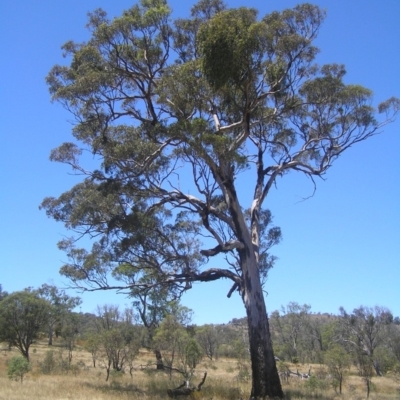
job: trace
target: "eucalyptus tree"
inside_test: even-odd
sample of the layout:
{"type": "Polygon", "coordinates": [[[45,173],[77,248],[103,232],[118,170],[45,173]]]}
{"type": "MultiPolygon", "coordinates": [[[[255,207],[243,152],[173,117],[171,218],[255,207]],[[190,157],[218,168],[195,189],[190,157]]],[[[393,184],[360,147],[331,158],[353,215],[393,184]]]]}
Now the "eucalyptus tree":
{"type": "Polygon", "coordinates": [[[271,321],[272,329],[276,334],[274,341],[276,347],[280,346],[280,351],[283,356],[293,362],[298,362],[300,358],[302,363],[305,363],[305,352],[306,343],[310,338],[310,313],[311,306],[306,304],[300,305],[295,302],[290,302],[286,307],[282,306],[281,308],[281,312],[275,310],[271,315],[271,321]]]}
{"type": "Polygon", "coordinates": [[[202,356],[202,351],[200,346],[196,339],[190,335],[185,327],[189,321],[190,317],[184,321],[179,317],[179,313],[175,313],[166,316],[160,324],[155,333],[154,340],[164,356],[166,362],[166,366],[169,370],[169,375],[171,380],[173,371],[181,373],[184,377],[186,381],[190,381],[193,375],[195,369],[202,356]]]}
{"type": "Polygon", "coordinates": [[[72,297],[66,294],[64,290],[60,289],[53,285],[44,284],[36,290],[39,296],[47,300],[50,306],[49,308],[48,325],[48,344],[53,345],[53,339],[54,329],[58,324],[62,330],[62,324],[65,323],[73,309],[77,307],[81,304],[81,299],[78,297],[72,297]]]}
{"type": "Polygon", "coordinates": [[[342,346],[338,345],[332,345],[327,351],[324,356],[324,362],[327,366],[329,371],[333,377],[333,383],[335,390],[339,389],[339,394],[342,394],[342,388],[345,378],[345,372],[349,370],[351,365],[351,358],[349,354],[345,350],[342,346]]]}
{"type": "Polygon", "coordinates": [[[47,301],[39,297],[36,292],[26,288],[26,290],[12,293],[4,298],[0,303],[0,341],[5,341],[11,346],[16,347],[21,354],[29,362],[29,349],[33,342],[41,331],[46,327],[48,318],[50,305],[47,301]]]}
{"type": "Polygon", "coordinates": [[[132,363],[139,351],[140,336],[137,327],[133,326],[134,316],[132,309],[119,310],[118,306],[109,305],[97,306],[97,318],[95,321],[95,333],[89,336],[89,342],[86,347],[92,353],[93,366],[97,359],[106,371],[106,381],[108,381],[111,370],[118,371],[123,371],[127,366],[132,375],[132,363]]]}
{"type": "Polygon", "coordinates": [[[390,326],[393,320],[393,314],[386,308],[376,306],[372,308],[362,306],[354,310],[349,315],[342,306],[340,310],[341,341],[347,346],[349,350],[355,352],[362,371],[369,371],[369,367],[365,365],[368,360],[378,376],[382,376],[382,373],[379,360],[376,356],[376,349],[381,345],[389,340],[389,332],[390,326]]]}
{"type": "Polygon", "coordinates": [[[204,353],[207,357],[211,360],[218,358],[218,348],[220,344],[221,340],[220,334],[216,326],[211,324],[207,324],[198,328],[196,334],[196,338],[204,353]]]}
{"type": "Polygon", "coordinates": [[[371,91],[360,86],[344,84],[345,67],[337,64],[318,66],[314,62],[318,51],[313,44],[325,15],[317,6],[306,4],[258,18],[257,10],[248,8],[229,9],[219,0],[202,0],[192,7],[190,18],[173,20],[166,0],[142,0],[113,21],[100,8],[89,15],[90,39],[84,43],[68,42],[62,47],[70,65],[54,65],[47,78],[52,98],[65,106],[77,120],[73,130],[74,142],[65,143],[51,152],[51,160],[68,164],[85,179],[57,198],[46,198],[41,205],[50,217],[65,223],[66,227],[95,240],[92,249],[80,249],[73,238],[61,242],[59,246],[67,252],[70,261],[60,270],[76,285],[90,290],[147,288],[152,284],[140,281],[146,273],[156,277],[157,284],[179,295],[197,281],[211,281],[224,278],[233,282],[229,296],[237,290],[243,300],[248,320],[254,398],[283,396],[272,350],[262,284],[275,259],[269,255],[269,247],[280,241],[280,230],[269,225],[270,215],[265,208],[266,200],[277,178],[294,170],[312,179],[324,175],[338,157],[353,145],[378,133],[399,108],[399,100],[392,98],[378,106],[383,120],[377,120],[371,101],[371,91]],[[121,264],[129,264],[137,268],[128,285],[109,280],[110,273],[121,264]],[[220,266],[206,268],[206,262],[213,256],[220,266]]]}

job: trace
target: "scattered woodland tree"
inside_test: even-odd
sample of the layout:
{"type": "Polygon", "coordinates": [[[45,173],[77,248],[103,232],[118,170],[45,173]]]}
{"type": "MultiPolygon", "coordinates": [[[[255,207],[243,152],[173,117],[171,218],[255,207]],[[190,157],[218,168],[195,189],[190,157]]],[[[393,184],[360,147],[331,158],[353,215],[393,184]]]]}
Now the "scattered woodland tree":
{"type": "Polygon", "coordinates": [[[9,345],[17,348],[23,356],[29,361],[29,350],[31,345],[38,334],[46,326],[49,313],[49,303],[45,300],[39,297],[35,291],[27,290],[12,293],[3,299],[0,303],[0,341],[6,341],[9,345]]]}
{"type": "Polygon", "coordinates": [[[76,142],[63,144],[51,152],[51,160],[68,164],[85,179],[57,198],[47,198],[41,203],[48,215],[79,234],[97,239],[90,250],[78,248],[73,238],[60,242],[59,247],[65,251],[71,261],[60,269],[77,286],[91,290],[149,288],[140,278],[150,272],[155,278],[155,285],[166,286],[177,295],[189,289],[194,281],[205,282],[225,278],[232,281],[229,297],[236,289],[243,300],[247,316],[253,381],[251,396],[255,398],[283,397],[271,343],[262,284],[275,259],[269,255],[270,247],[280,241],[280,230],[271,226],[271,214],[263,208],[276,179],[292,171],[304,174],[311,179],[323,176],[344,151],[380,132],[398,110],[400,101],[392,98],[379,105],[378,112],[385,116],[379,122],[371,103],[371,91],[362,86],[344,84],[345,67],[337,64],[318,66],[314,63],[318,50],[313,44],[326,13],[316,6],[305,4],[257,18],[257,10],[248,8],[227,9],[221,0],[201,0],[191,8],[191,18],[171,20],[171,12],[166,0],[144,0],[111,21],[100,8],[89,15],[90,39],[85,43],[67,42],[62,48],[71,65],[55,65],[47,77],[52,98],[65,106],[77,118],[73,132],[76,142]],[[129,285],[110,285],[107,276],[122,263],[137,267],[129,285]],[[207,259],[225,255],[226,267],[206,268],[207,259]],[[85,158],[80,157],[87,149],[99,163],[85,166],[85,158]],[[246,181],[246,191],[239,190],[246,181]]]}
{"type": "Polygon", "coordinates": [[[390,327],[388,344],[396,360],[400,367],[400,327],[396,324],[394,324],[394,325],[390,327]]]}
{"type": "Polygon", "coordinates": [[[168,315],[161,323],[159,327],[156,331],[155,338],[156,346],[160,349],[164,356],[165,361],[170,373],[170,379],[172,372],[178,348],[179,341],[185,340],[183,337],[187,335],[181,324],[177,321],[176,317],[172,315],[168,315]]]}
{"type": "Polygon", "coordinates": [[[357,367],[359,371],[359,374],[365,384],[366,390],[366,396],[368,399],[370,394],[372,383],[372,378],[374,374],[374,366],[373,361],[370,356],[358,348],[354,354],[354,359],[357,367]]]}
{"type": "Polygon", "coordinates": [[[328,367],[329,371],[333,378],[333,383],[335,391],[337,387],[339,390],[339,394],[342,394],[342,388],[345,378],[345,371],[349,370],[351,363],[351,358],[344,348],[338,345],[333,346],[325,353],[324,362],[328,367]]]}
{"type": "Polygon", "coordinates": [[[218,349],[220,341],[219,333],[216,326],[211,324],[207,324],[198,328],[196,334],[196,338],[204,353],[210,360],[212,360],[218,357],[218,349]]]}
{"type": "Polygon", "coordinates": [[[196,368],[198,364],[203,358],[203,353],[201,348],[195,338],[189,336],[189,335],[186,331],[177,343],[178,345],[178,356],[179,364],[178,368],[184,377],[188,386],[190,381],[194,374],[196,368]]]}
{"type": "MultiPolygon", "coordinates": [[[[179,301],[176,297],[174,291],[169,290],[169,286],[157,286],[158,279],[157,275],[153,274],[151,270],[141,275],[138,281],[136,281],[138,273],[142,267],[141,265],[122,264],[113,270],[113,276],[119,280],[124,282],[131,287],[129,295],[133,300],[132,306],[138,311],[140,319],[147,332],[147,342],[144,346],[153,350],[156,358],[157,369],[165,369],[160,350],[154,346],[154,335],[161,322],[167,315],[174,314],[180,306],[179,301]]],[[[179,322],[184,323],[184,321],[179,322]]]]}
{"type": "Polygon", "coordinates": [[[110,330],[119,326],[121,321],[124,319],[123,312],[120,310],[118,305],[110,305],[106,304],[102,306],[98,305],[96,311],[96,319],[93,320],[95,327],[96,331],[100,333],[105,330],[110,330]]]}
{"type": "Polygon", "coordinates": [[[154,339],[155,343],[162,353],[166,366],[169,370],[171,379],[173,371],[181,373],[189,382],[196,366],[202,357],[201,347],[197,342],[195,338],[191,337],[185,327],[190,320],[181,318],[185,313],[185,307],[182,312],[168,315],[164,318],[156,332],[154,339]],[[182,320],[186,322],[184,325],[182,320]]]}
{"type": "Polygon", "coordinates": [[[41,297],[48,301],[50,305],[49,309],[48,326],[48,344],[51,345],[53,344],[53,338],[54,330],[57,325],[62,329],[63,320],[73,309],[81,304],[81,299],[78,297],[72,297],[67,295],[64,290],[62,290],[53,285],[43,284],[37,291],[40,296],[41,297]]]}
{"type": "Polygon", "coordinates": [[[100,349],[100,342],[97,337],[97,333],[91,333],[87,335],[87,336],[84,343],[84,348],[90,353],[92,357],[93,367],[96,368],[96,359],[98,358],[98,354],[100,349]]]}
{"type": "Polygon", "coordinates": [[[117,306],[104,305],[103,307],[98,306],[98,317],[96,320],[96,328],[97,332],[91,336],[92,343],[90,347],[92,351],[92,356],[97,358],[106,371],[106,381],[108,381],[111,370],[119,372],[124,370],[125,366],[129,368],[130,374],[132,374],[132,362],[139,352],[140,342],[138,331],[133,324],[133,313],[131,309],[127,309],[122,313],[117,306]]]}
{"type": "Polygon", "coordinates": [[[306,304],[302,306],[295,302],[290,302],[286,307],[282,306],[281,311],[274,311],[271,315],[271,322],[272,328],[276,333],[276,340],[274,340],[275,346],[279,348],[279,355],[283,358],[299,362],[301,357],[303,363],[305,362],[303,353],[304,343],[307,338],[309,338],[309,330],[310,322],[309,313],[311,306],[306,304]]]}
{"type": "Polygon", "coordinates": [[[80,315],[70,312],[63,316],[63,322],[61,330],[61,334],[63,345],[67,349],[68,353],[68,367],[72,366],[71,365],[72,359],[72,353],[75,347],[75,343],[77,338],[79,334],[80,324],[80,315]]]}
{"type": "MultiPolygon", "coordinates": [[[[158,288],[152,285],[148,290],[144,291],[134,287],[132,288],[131,295],[134,299],[133,306],[138,310],[140,318],[147,331],[148,337],[148,347],[153,349],[156,359],[157,369],[164,369],[163,359],[160,350],[156,347],[154,347],[154,337],[156,330],[159,326],[163,318],[171,312],[170,307],[171,301],[169,298],[169,292],[167,288],[158,288]]],[[[127,279],[131,276],[136,274],[127,274],[127,279]]]]}
{"type": "Polygon", "coordinates": [[[382,373],[379,361],[375,356],[375,350],[382,342],[388,338],[388,326],[392,323],[393,317],[390,311],[386,308],[380,307],[370,308],[362,306],[353,310],[353,314],[348,314],[343,307],[340,308],[341,318],[340,317],[342,339],[343,343],[356,353],[358,362],[360,366],[360,371],[365,372],[365,376],[369,375],[369,370],[366,365],[369,360],[372,364],[375,371],[378,376],[382,376],[382,373]]]}

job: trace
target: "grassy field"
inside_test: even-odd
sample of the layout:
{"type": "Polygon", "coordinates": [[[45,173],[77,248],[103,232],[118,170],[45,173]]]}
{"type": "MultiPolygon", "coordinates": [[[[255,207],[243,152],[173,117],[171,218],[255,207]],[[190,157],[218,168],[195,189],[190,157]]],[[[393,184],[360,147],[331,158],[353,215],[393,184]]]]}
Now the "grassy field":
{"type": "MultiPolygon", "coordinates": [[[[93,367],[90,354],[79,347],[74,351],[72,364],[77,367],[67,373],[56,372],[51,374],[44,374],[40,371],[39,364],[44,358],[47,351],[51,348],[57,358],[67,355],[57,345],[50,347],[40,341],[31,348],[32,371],[25,377],[22,384],[8,379],[6,361],[19,354],[16,350],[0,352],[0,400],[40,400],[44,399],[61,400],[122,400],[126,399],[159,400],[168,398],[166,391],[178,386],[183,380],[180,375],[173,375],[171,381],[165,372],[158,372],[153,369],[144,367],[149,363],[154,362],[153,356],[145,351],[141,352],[136,361],[132,379],[129,374],[111,374],[109,381],[105,382],[105,371],[101,366],[93,367]]],[[[243,373],[240,379],[237,360],[231,359],[220,359],[214,362],[204,358],[190,384],[196,385],[201,381],[204,371],[208,372],[207,379],[201,391],[193,394],[191,399],[220,400],[231,400],[248,399],[250,390],[250,382],[243,373]]],[[[323,366],[311,365],[311,371],[317,378],[312,386],[309,381],[293,378],[283,385],[287,400],[308,399],[335,400],[341,399],[358,400],[366,398],[365,386],[355,371],[351,371],[345,382],[342,396],[336,394],[326,376],[323,366]]],[[[373,389],[369,399],[378,400],[400,399],[400,383],[390,377],[377,377],[372,380],[373,389]]],[[[308,372],[309,365],[297,365],[290,368],[302,372],[308,372]]]]}

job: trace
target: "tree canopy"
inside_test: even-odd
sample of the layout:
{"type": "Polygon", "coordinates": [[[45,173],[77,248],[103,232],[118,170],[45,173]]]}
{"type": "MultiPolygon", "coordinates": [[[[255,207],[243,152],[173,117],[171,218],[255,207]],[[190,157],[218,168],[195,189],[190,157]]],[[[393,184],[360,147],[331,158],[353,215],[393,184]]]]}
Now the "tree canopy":
{"type": "Polygon", "coordinates": [[[300,172],[312,179],[323,176],[341,154],[355,144],[379,133],[399,109],[400,100],[392,98],[380,104],[376,111],[372,105],[372,92],[364,87],[344,82],[345,66],[337,64],[318,66],[315,61],[318,50],[313,44],[326,13],[317,7],[307,3],[259,18],[257,10],[247,8],[229,9],[219,0],[201,0],[192,8],[190,18],[173,20],[169,6],[165,0],[143,0],[112,21],[101,8],[89,14],[88,28],[92,37],[85,43],[68,42],[62,47],[70,65],[54,65],[47,78],[52,98],[65,106],[75,118],[74,141],[63,144],[51,152],[51,160],[68,164],[85,179],[57,198],[47,197],[42,204],[48,215],[78,234],[90,237],[94,243],[91,249],[78,248],[74,237],[61,241],[58,246],[66,251],[70,261],[60,269],[77,286],[91,290],[140,288],[146,290],[155,285],[166,287],[177,296],[191,287],[192,282],[227,278],[233,283],[228,297],[237,289],[243,300],[248,318],[254,397],[283,396],[271,346],[262,285],[275,260],[268,251],[281,240],[280,228],[272,226],[271,213],[265,209],[265,201],[277,178],[291,172],[300,172]],[[122,265],[129,276],[119,284],[109,283],[110,274],[120,278],[122,265]],[[207,268],[207,261],[216,255],[219,267],[207,268]],[[88,160],[85,154],[93,154],[94,161],[88,160]]]}
{"type": "Polygon", "coordinates": [[[4,298],[0,303],[0,341],[4,341],[8,342],[10,346],[16,347],[25,358],[29,361],[29,350],[31,345],[38,334],[46,325],[49,317],[50,306],[48,302],[40,297],[33,291],[26,289],[27,290],[12,293],[4,298]]]}

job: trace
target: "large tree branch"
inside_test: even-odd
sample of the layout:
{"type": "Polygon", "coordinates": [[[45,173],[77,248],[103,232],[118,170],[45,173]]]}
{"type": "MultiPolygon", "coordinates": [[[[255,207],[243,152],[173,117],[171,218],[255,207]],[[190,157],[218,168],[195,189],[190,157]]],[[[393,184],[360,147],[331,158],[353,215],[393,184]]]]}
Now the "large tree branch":
{"type": "Polygon", "coordinates": [[[244,249],[244,244],[238,241],[230,241],[220,245],[222,244],[220,244],[215,247],[211,249],[205,250],[200,250],[201,254],[208,257],[217,255],[221,253],[226,253],[231,251],[235,249],[244,249]]]}

